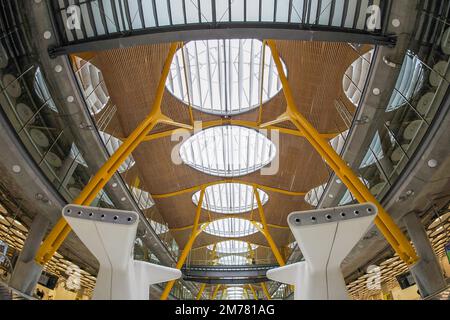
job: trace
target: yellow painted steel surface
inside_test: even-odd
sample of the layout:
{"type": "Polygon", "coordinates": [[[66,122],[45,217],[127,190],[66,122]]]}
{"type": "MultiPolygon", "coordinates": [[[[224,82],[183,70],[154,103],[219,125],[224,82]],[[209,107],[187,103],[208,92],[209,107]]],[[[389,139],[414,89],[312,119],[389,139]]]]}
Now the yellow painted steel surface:
{"type": "Polygon", "coordinates": [[[333,149],[320,135],[312,125],[299,111],[294,100],[288,80],[284,72],[276,45],[273,40],[268,40],[267,43],[271,50],[274,61],[276,65],[287,104],[287,108],[286,112],[291,121],[310,143],[314,148],[326,161],[330,167],[347,187],[359,203],[370,202],[377,206],[378,210],[378,214],[375,220],[376,225],[402,260],[408,264],[414,264],[418,259],[416,253],[409,241],[382,206],[352,170],[333,149]]]}

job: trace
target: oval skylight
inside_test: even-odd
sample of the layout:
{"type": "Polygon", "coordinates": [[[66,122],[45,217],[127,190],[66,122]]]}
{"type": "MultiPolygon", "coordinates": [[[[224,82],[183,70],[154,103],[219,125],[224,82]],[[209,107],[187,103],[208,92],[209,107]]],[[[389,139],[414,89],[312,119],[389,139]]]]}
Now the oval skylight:
{"type": "MultiPolygon", "coordinates": [[[[109,134],[99,130],[99,134],[106,147],[109,154],[111,155],[115,153],[118,149],[122,143],[122,141],[115,137],[109,134]]],[[[119,167],[118,172],[122,173],[126,171],[132,167],[135,163],[135,162],[132,156],[130,154],[130,156],[126,158],[123,164],[119,167]]]]}
{"type": "Polygon", "coordinates": [[[220,265],[233,265],[231,266],[245,265],[250,263],[250,260],[247,258],[243,256],[233,255],[227,255],[229,256],[224,256],[219,258],[216,262],[220,265]]]}
{"type": "Polygon", "coordinates": [[[81,85],[87,104],[89,107],[91,114],[96,114],[102,111],[107,104],[110,97],[105,83],[104,82],[102,72],[95,66],[91,63],[77,57],[76,59],[76,63],[78,70],[76,73],[78,81],[81,85]]]}
{"type": "Polygon", "coordinates": [[[362,93],[367,79],[373,56],[375,50],[370,50],[370,51],[361,56],[352,63],[347,70],[343,78],[343,89],[345,93],[348,98],[355,106],[359,105],[362,93]]]}
{"type": "Polygon", "coordinates": [[[274,143],[265,136],[257,131],[245,127],[228,125],[208,128],[194,135],[185,141],[180,147],[180,156],[183,162],[195,169],[211,175],[223,177],[235,177],[245,175],[256,171],[262,168],[271,162],[275,157],[277,151],[274,143]]]}
{"type": "MultiPolygon", "coordinates": [[[[263,82],[262,104],[266,102],[277,94],[282,89],[275,64],[273,60],[270,48],[266,46],[263,60],[263,46],[261,40],[251,39],[222,39],[220,40],[203,40],[187,42],[183,48],[178,50],[173,60],[166,84],[167,89],[176,97],[184,103],[204,112],[220,115],[236,115],[257,108],[260,104],[261,79],[263,82]]],[[[284,69],[286,74],[286,67],[283,62],[284,69]]]]}
{"type": "Polygon", "coordinates": [[[225,240],[227,241],[222,241],[215,244],[212,244],[207,246],[208,250],[213,251],[214,249],[216,253],[223,254],[235,254],[246,253],[259,247],[258,246],[258,245],[238,240],[225,240]]]}
{"type": "MultiPolygon", "coordinates": [[[[202,204],[202,208],[214,212],[224,214],[235,214],[247,212],[258,207],[254,191],[252,186],[239,183],[223,183],[215,185],[209,186],[205,189],[205,195],[202,204]]],[[[268,202],[269,197],[264,191],[257,189],[261,200],[262,205],[268,202]]],[[[197,191],[191,198],[195,205],[198,205],[198,203],[201,191],[197,191]]]]}
{"type": "MultiPolygon", "coordinates": [[[[226,218],[224,219],[216,220],[208,224],[204,230],[207,233],[215,236],[224,237],[234,238],[243,237],[257,233],[259,230],[248,220],[243,219],[239,218],[226,218]]],[[[262,228],[262,224],[258,223],[261,228],[262,228]]]]}
{"type": "Polygon", "coordinates": [[[130,190],[135,200],[138,204],[139,208],[142,210],[146,210],[150,208],[154,205],[154,202],[151,196],[148,192],[135,187],[130,187],[130,190]]]}
{"type": "Polygon", "coordinates": [[[307,192],[307,193],[304,198],[306,202],[312,206],[317,206],[320,199],[321,199],[322,195],[325,190],[327,186],[327,183],[324,184],[314,188],[307,192]]]}

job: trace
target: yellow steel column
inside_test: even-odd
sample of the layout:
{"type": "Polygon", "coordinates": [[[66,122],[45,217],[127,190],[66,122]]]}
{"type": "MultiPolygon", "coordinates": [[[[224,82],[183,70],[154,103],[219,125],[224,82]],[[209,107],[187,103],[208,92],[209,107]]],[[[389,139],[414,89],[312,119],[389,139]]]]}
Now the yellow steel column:
{"type": "Polygon", "coordinates": [[[249,284],[249,287],[252,293],[255,300],[258,300],[258,297],[255,290],[251,284],[249,284]]]}
{"type": "Polygon", "coordinates": [[[253,223],[265,237],[276,259],[280,266],[284,266],[285,262],[275,242],[271,236],[268,228],[260,196],[256,187],[253,187],[254,194],[257,202],[260,219],[263,226],[262,230],[257,223],[253,222],[253,223]]]}
{"type": "Polygon", "coordinates": [[[200,300],[205,289],[206,285],[206,283],[202,284],[196,297],[196,300],[200,300]]]}
{"type": "MultiPolygon", "coordinates": [[[[177,49],[179,43],[173,43],[170,47],[159,82],[154,102],[150,113],[128,137],[111,157],[99,170],[85,187],[73,203],[79,205],[89,205],[101,190],[107,183],[126,159],[137,147],[158,122],[162,115],[160,109],[165,87],[165,83],[169,72],[171,63],[177,49]]],[[[64,218],[61,218],[49,234],[40,248],[35,258],[37,263],[43,265],[50,259],[71,231],[70,227],[67,223],[64,218]]]]}
{"type": "Polygon", "coordinates": [[[268,290],[265,283],[263,282],[262,281],[261,286],[265,295],[267,299],[267,300],[271,300],[272,299],[268,290]]]}
{"type": "MultiPolygon", "coordinates": [[[[203,230],[198,228],[201,212],[203,202],[205,193],[205,188],[202,188],[201,190],[199,199],[194,220],[194,223],[190,238],[185,246],[179,259],[175,267],[180,270],[184,264],[185,261],[195,241],[198,236],[203,230]]],[[[162,300],[166,300],[168,297],[172,288],[175,283],[175,279],[167,283],[165,288],[160,298],[162,300]]]]}
{"type": "Polygon", "coordinates": [[[271,50],[274,61],[276,65],[287,103],[287,112],[293,124],[303,133],[305,137],[319,154],[325,159],[327,163],[354,196],[360,203],[370,202],[377,206],[378,210],[378,214],[375,220],[377,226],[400,257],[408,264],[414,264],[418,259],[416,253],[409,241],[386,211],[346,163],[339,156],[328,143],[299,111],[294,100],[292,92],[288,81],[283,69],[281,61],[274,40],[268,40],[267,43],[271,50]]]}
{"type": "Polygon", "coordinates": [[[216,297],[218,293],[220,288],[221,288],[221,285],[219,285],[221,284],[217,285],[215,289],[211,298],[211,300],[215,300],[216,297]]]}

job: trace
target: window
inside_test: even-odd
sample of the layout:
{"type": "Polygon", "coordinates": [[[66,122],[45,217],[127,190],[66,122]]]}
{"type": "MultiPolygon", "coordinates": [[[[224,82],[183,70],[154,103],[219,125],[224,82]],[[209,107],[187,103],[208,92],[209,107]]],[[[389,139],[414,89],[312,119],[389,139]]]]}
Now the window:
{"type": "MultiPolygon", "coordinates": [[[[239,218],[225,218],[208,223],[204,230],[207,233],[216,236],[223,237],[227,237],[234,238],[243,237],[257,233],[258,229],[248,220],[239,218]]],[[[259,222],[258,224],[262,229],[262,226],[259,222]]]]}
{"type": "MultiPolygon", "coordinates": [[[[223,183],[215,185],[209,186],[205,189],[205,195],[202,204],[202,208],[213,212],[225,214],[235,214],[247,212],[258,207],[254,191],[252,186],[239,183],[223,183]]],[[[269,197],[264,191],[257,189],[263,206],[268,201],[269,197]]],[[[192,200],[196,206],[198,204],[201,191],[198,191],[193,195],[192,200]]]]}
{"type": "Polygon", "coordinates": [[[268,164],[274,159],[277,151],[275,144],[262,134],[255,130],[239,126],[228,125],[209,128],[202,131],[192,136],[183,143],[180,148],[180,156],[183,162],[195,169],[211,175],[225,177],[235,177],[245,175],[256,171],[268,164]]]}
{"type": "MultiPolygon", "coordinates": [[[[227,39],[225,40],[206,40],[189,42],[177,52],[172,63],[166,86],[173,95],[186,104],[204,112],[220,115],[234,115],[246,112],[253,109],[266,102],[277,94],[282,89],[275,64],[269,47],[265,47],[263,59],[263,46],[261,40],[251,39],[227,39]],[[262,80],[262,102],[260,95],[261,87],[262,80]]],[[[283,62],[284,69],[286,74],[286,67],[283,62]]]]}

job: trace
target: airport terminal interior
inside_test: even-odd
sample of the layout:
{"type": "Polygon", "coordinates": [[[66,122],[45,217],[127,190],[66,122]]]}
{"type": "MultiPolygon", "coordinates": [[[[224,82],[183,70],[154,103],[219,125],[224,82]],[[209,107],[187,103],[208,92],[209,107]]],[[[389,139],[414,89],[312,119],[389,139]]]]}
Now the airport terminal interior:
{"type": "Polygon", "coordinates": [[[450,300],[450,0],[0,0],[0,293],[0,300],[433,300],[450,300]]]}

